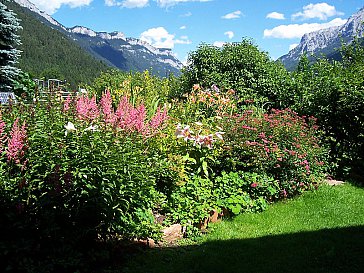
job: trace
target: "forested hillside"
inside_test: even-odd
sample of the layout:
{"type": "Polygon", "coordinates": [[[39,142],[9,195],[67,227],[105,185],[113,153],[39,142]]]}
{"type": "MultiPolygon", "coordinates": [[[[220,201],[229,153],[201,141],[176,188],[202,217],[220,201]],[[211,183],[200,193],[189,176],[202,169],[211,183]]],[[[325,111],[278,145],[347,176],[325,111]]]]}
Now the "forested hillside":
{"type": "Polygon", "coordinates": [[[29,11],[12,2],[6,2],[7,6],[17,14],[17,16],[21,21],[21,25],[23,29],[19,32],[22,44],[19,48],[22,51],[19,66],[24,72],[30,73],[32,77],[41,78],[54,78],[65,79],[74,87],[81,83],[87,83],[99,75],[100,72],[108,69],[108,66],[101,61],[96,59],[61,33],[45,25],[31,15],[29,11]]]}

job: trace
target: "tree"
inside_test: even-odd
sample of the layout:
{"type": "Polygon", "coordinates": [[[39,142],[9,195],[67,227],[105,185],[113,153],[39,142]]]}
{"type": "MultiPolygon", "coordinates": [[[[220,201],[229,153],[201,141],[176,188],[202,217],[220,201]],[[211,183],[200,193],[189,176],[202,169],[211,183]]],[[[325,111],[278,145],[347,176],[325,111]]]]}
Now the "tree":
{"type": "Polygon", "coordinates": [[[13,12],[7,8],[3,2],[8,0],[1,0],[0,5],[0,69],[0,91],[10,91],[12,86],[13,82],[19,74],[20,70],[15,67],[17,61],[20,54],[20,51],[16,49],[16,46],[20,44],[20,39],[16,32],[21,28],[19,24],[19,20],[15,16],[13,12]]]}
{"type": "Polygon", "coordinates": [[[198,47],[198,49],[190,54],[188,60],[188,65],[183,71],[182,79],[184,91],[189,90],[193,84],[200,84],[207,89],[214,84],[221,88],[235,90],[240,99],[256,99],[264,101],[268,100],[273,103],[279,101],[279,95],[284,92],[285,86],[289,81],[289,75],[283,65],[272,60],[267,53],[262,51],[249,39],[245,39],[238,43],[228,43],[220,48],[211,45],[203,44],[198,47]]]}

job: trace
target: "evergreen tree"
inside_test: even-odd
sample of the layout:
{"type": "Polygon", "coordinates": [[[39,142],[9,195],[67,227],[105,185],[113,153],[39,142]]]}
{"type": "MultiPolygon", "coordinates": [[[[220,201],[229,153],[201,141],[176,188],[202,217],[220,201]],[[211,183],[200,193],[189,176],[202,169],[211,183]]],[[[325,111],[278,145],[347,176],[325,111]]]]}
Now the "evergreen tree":
{"type": "Polygon", "coordinates": [[[0,91],[10,91],[13,80],[19,75],[20,70],[14,66],[17,62],[20,52],[20,51],[16,49],[16,46],[20,44],[20,39],[16,32],[21,28],[19,24],[19,20],[16,18],[14,13],[5,6],[5,2],[8,0],[1,0],[0,5],[0,69],[0,91]]]}

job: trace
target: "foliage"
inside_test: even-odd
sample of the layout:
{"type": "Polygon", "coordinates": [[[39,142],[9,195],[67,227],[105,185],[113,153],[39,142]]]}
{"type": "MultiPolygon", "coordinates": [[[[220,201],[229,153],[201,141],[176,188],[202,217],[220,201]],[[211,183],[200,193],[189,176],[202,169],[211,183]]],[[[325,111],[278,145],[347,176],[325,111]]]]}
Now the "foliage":
{"type": "Polygon", "coordinates": [[[223,117],[226,130],[225,143],[225,151],[223,169],[240,170],[246,170],[259,172],[263,172],[271,176],[280,183],[281,194],[285,197],[289,195],[295,194],[316,184],[322,179],[326,171],[325,163],[327,155],[327,150],[319,146],[319,131],[314,117],[309,117],[307,124],[305,117],[301,117],[296,113],[288,109],[284,110],[278,110],[272,109],[270,114],[262,112],[258,109],[246,110],[240,115],[230,116],[223,117]]]}
{"type": "MultiPolygon", "coordinates": [[[[98,104],[93,98],[83,97],[68,98],[63,104],[55,98],[46,103],[36,102],[30,105],[21,105],[3,110],[0,125],[1,151],[0,169],[2,174],[0,178],[1,212],[5,212],[0,228],[15,240],[9,242],[12,246],[5,246],[1,254],[6,256],[10,264],[19,270],[25,270],[34,256],[29,251],[40,246],[38,261],[51,253],[55,260],[51,263],[66,270],[67,266],[80,266],[77,257],[68,256],[69,249],[76,249],[78,244],[117,236],[124,239],[153,237],[159,238],[158,227],[154,222],[152,211],[160,200],[155,185],[156,179],[155,175],[159,169],[159,157],[148,147],[153,147],[153,139],[162,128],[167,116],[159,111],[153,116],[147,119],[143,105],[135,107],[128,104],[126,96],[114,113],[111,107],[111,93],[105,93],[98,104]],[[17,265],[19,256],[29,257],[30,261],[17,265]],[[52,245],[62,244],[64,249],[53,249],[52,245]]],[[[44,271],[39,266],[33,272],[44,271]]],[[[45,260],[41,266],[47,265],[45,260]]]]}
{"type": "Polygon", "coordinates": [[[149,71],[139,72],[124,72],[117,70],[109,70],[105,72],[102,72],[100,76],[95,79],[91,85],[86,88],[89,90],[99,98],[100,98],[105,89],[109,90],[111,93],[114,101],[116,101],[123,96],[128,96],[134,105],[142,102],[149,108],[156,110],[156,105],[162,103],[166,103],[168,98],[173,91],[176,85],[176,80],[172,75],[168,78],[162,78],[151,75],[149,71]]]}
{"type": "Polygon", "coordinates": [[[0,46],[1,44],[0,53],[0,87],[1,91],[10,91],[14,80],[18,75],[21,71],[15,67],[19,56],[19,51],[16,47],[20,44],[20,40],[17,31],[21,28],[19,24],[19,19],[17,19],[14,13],[10,10],[7,7],[4,3],[0,2],[0,46]]]}
{"type": "Polygon", "coordinates": [[[299,197],[289,201],[278,202],[262,213],[244,213],[228,221],[223,221],[213,225],[209,232],[193,241],[189,240],[180,242],[178,246],[154,249],[131,255],[125,267],[125,272],[175,273],[180,272],[255,272],[259,273],[270,272],[292,272],[303,273],[332,272],[336,273],[347,272],[361,272],[364,265],[362,254],[364,223],[364,189],[347,184],[342,186],[323,186],[314,192],[308,192],[299,197]]]}
{"type": "Polygon", "coordinates": [[[227,43],[221,48],[205,44],[200,45],[197,50],[191,53],[188,58],[188,65],[183,71],[181,78],[184,90],[188,90],[193,84],[199,84],[206,88],[215,84],[219,87],[227,90],[232,89],[236,91],[240,100],[253,99],[260,101],[276,101],[279,90],[284,87],[289,75],[282,65],[271,60],[267,53],[260,51],[252,41],[248,39],[243,39],[240,43],[227,43]]]}
{"type": "Polygon", "coordinates": [[[290,106],[302,115],[313,115],[318,118],[318,123],[325,132],[326,141],[330,144],[331,153],[334,163],[338,165],[338,173],[342,175],[353,166],[357,171],[361,169],[363,163],[364,145],[363,147],[364,115],[364,106],[363,102],[364,90],[363,67],[364,59],[363,46],[355,42],[350,45],[342,47],[342,62],[331,62],[325,59],[319,59],[316,63],[311,66],[307,65],[301,65],[301,68],[292,74],[295,84],[292,92],[286,95],[291,97],[290,106]]]}
{"type": "Polygon", "coordinates": [[[29,74],[22,71],[14,82],[14,85],[13,90],[15,94],[16,95],[21,97],[25,100],[32,100],[35,96],[35,90],[36,88],[35,83],[31,78],[29,74]]]}
{"type": "Polygon", "coordinates": [[[326,162],[327,150],[319,145],[320,132],[317,127],[315,117],[301,117],[296,113],[288,109],[284,110],[272,110],[270,114],[251,105],[252,101],[248,99],[243,106],[247,110],[242,111],[238,109],[234,91],[219,89],[214,85],[209,89],[204,89],[195,84],[192,91],[179,101],[175,101],[170,112],[173,118],[183,122],[175,126],[175,140],[169,138],[167,152],[174,153],[174,157],[170,157],[170,162],[178,162],[178,167],[172,166],[179,175],[178,183],[169,183],[169,190],[162,192],[166,195],[167,201],[165,211],[169,213],[174,221],[178,221],[185,225],[198,225],[205,221],[212,210],[223,211],[235,214],[245,211],[257,211],[264,210],[268,203],[277,199],[290,197],[317,186],[326,174],[327,169],[326,162]]]}

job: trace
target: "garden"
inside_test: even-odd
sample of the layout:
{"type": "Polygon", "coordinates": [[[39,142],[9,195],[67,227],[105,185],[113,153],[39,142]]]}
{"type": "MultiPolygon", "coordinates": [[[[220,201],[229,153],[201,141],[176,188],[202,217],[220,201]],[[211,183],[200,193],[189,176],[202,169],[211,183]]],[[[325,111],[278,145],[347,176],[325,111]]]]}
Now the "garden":
{"type": "MultiPolygon", "coordinates": [[[[125,260],[133,250],[133,245],[143,240],[163,243],[162,229],[175,224],[180,224],[184,237],[199,239],[202,233],[214,230],[215,224],[211,224],[212,218],[250,220],[239,216],[253,217],[270,208],[273,202],[281,204],[292,198],[321,188],[324,180],[331,176],[358,181],[362,180],[364,123],[364,50],[356,43],[343,47],[341,63],[320,59],[311,66],[303,56],[297,71],[289,72],[280,64],[273,61],[250,40],[244,39],[241,43],[227,44],[220,48],[202,44],[189,58],[189,65],[184,68],[180,77],[157,78],[147,71],[127,73],[113,70],[103,73],[85,88],[88,94],[73,92],[64,99],[57,91],[50,92],[46,100],[40,98],[38,89],[24,76],[15,80],[17,101],[0,107],[0,237],[0,257],[5,262],[0,268],[5,272],[122,272],[125,260]],[[109,265],[119,260],[113,271],[109,265]]],[[[364,195],[358,183],[356,204],[364,195]]],[[[311,230],[336,227],[323,225],[311,225],[311,230]]],[[[360,214],[356,225],[363,227],[364,222],[360,214]]],[[[269,244],[274,245],[277,239],[272,239],[269,244]]],[[[362,209],[360,204],[353,208],[362,209]]]]}

